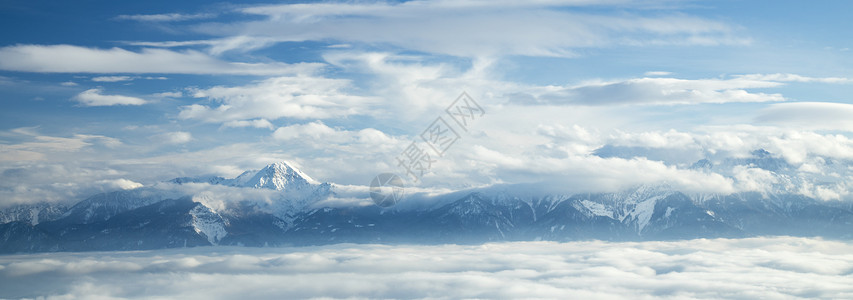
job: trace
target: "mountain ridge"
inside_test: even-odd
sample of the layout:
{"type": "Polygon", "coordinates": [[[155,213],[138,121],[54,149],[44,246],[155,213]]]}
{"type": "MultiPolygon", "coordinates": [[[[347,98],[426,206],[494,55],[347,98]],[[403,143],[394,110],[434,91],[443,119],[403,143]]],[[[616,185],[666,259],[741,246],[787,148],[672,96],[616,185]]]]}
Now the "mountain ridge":
{"type": "MultiPolygon", "coordinates": [[[[97,194],[57,213],[63,207],[34,206],[53,213],[37,220],[9,215],[0,226],[0,253],[61,251],[125,250],[222,245],[258,246],[311,245],[347,242],[360,243],[475,243],[493,241],[549,240],[562,241],[591,239],[631,241],[775,235],[819,236],[830,238],[853,238],[853,213],[850,205],[840,202],[827,202],[791,193],[740,192],[726,195],[718,194],[690,195],[673,189],[667,185],[641,185],[611,193],[561,193],[520,185],[495,185],[402,202],[398,206],[387,208],[360,205],[325,207],[318,203],[337,195],[331,183],[319,183],[287,163],[273,163],[257,171],[248,171],[232,179],[215,176],[180,177],[163,182],[172,187],[193,187],[196,194],[188,195],[179,188],[162,190],[148,187],[97,194]],[[211,188],[219,187],[241,190],[245,199],[218,199],[230,197],[211,188]]],[[[740,163],[755,163],[746,159],[740,163]]]]}

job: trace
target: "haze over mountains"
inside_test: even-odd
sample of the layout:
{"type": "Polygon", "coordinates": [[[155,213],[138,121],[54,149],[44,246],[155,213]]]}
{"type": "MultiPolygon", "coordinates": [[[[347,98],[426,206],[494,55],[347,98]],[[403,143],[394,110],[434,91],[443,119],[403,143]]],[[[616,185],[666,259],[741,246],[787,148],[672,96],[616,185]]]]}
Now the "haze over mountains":
{"type": "MultiPolygon", "coordinates": [[[[818,200],[796,193],[800,180],[787,174],[791,166],[763,150],[755,150],[752,157],[715,162],[701,159],[692,168],[720,170],[745,167],[763,170],[780,178],[770,191],[723,194],[683,193],[664,184],[636,186],[616,193],[566,193],[545,184],[496,185],[435,195],[412,193],[397,206],[382,208],[363,201],[347,201],[336,192],[353,193],[331,183],[320,183],[286,162],[273,163],[258,171],[247,171],[234,179],[212,176],[175,178],[155,185],[94,195],[69,207],[45,203],[8,207],[0,212],[0,253],[25,252],[153,249],[218,245],[262,246],[313,245],[339,243],[475,243],[491,241],[516,241],[547,240],[562,241],[596,239],[620,241],[762,236],[768,235],[817,236],[832,238],[853,238],[853,212],[848,202],[818,200]]],[[[615,148],[597,151],[600,156],[619,155],[615,148]]]]}

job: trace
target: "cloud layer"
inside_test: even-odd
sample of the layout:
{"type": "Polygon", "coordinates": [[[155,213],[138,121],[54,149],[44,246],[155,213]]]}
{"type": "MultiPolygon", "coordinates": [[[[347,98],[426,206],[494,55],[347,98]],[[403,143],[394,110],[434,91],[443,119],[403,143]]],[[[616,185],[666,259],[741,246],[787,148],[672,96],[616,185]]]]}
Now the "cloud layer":
{"type": "Polygon", "coordinates": [[[241,9],[243,13],[265,16],[266,20],[247,22],[233,26],[211,24],[199,26],[198,30],[209,33],[230,33],[273,38],[284,41],[329,40],[352,43],[371,44],[387,44],[411,50],[468,57],[514,55],[573,57],[573,49],[619,45],[697,45],[748,44],[749,39],[737,35],[729,25],[712,20],[673,13],[650,16],[628,13],[608,15],[580,12],[568,8],[589,7],[607,10],[617,3],[622,10],[632,11],[653,5],[632,1],[618,1],[597,3],[585,1],[537,1],[524,3],[475,1],[452,2],[448,1],[411,1],[402,3],[379,2],[355,3],[320,3],[252,6],[241,9]]]}
{"type": "Polygon", "coordinates": [[[803,298],[853,298],[853,256],[851,243],[803,238],[777,237],[730,240],[725,239],[664,242],[614,243],[596,241],[563,243],[543,242],[522,242],[461,246],[457,245],[425,246],[338,245],[302,248],[237,248],[221,247],[130,252],[12,255],[0,257],[0,297],[93,298],[139,299],[144,298],[221,299],[246,297],[257,299],[302,298],[561,298],[567,295],[588,299],[630,298],[634,299],[803,298]]]}
{"type": "Polygon", "coordinates": [[[318,66],[310,63],[288,64],[276,62],[270,63],[227,62],[194,50],[176,51],[161,49],[144,48],[140,51],[136,52],[120,48],[103,49],[70,45],[14,45],[0,48],[0,70],[51,73],[139,73],[210,74],[269,75],[302,73],[315,70],[318,66]]]}

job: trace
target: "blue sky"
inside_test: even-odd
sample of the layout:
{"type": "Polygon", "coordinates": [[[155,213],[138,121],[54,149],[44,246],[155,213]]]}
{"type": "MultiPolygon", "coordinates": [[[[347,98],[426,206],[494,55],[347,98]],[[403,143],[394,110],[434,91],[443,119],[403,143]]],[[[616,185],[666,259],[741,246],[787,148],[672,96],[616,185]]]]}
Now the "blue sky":
{"type": "Polygon", "coordinates": [[[575,190],[604,191],[635,184],[664,182],[684,190],[707,192],[759,191],[779,184],[781,175],[803,178],[790,189],[821,199],[844,199],[849,193],[850,170],[832,163],[853,160],[851,85],[853,65],[848,1],[611,1],[557,0],[516,3],[509,1],[311,2],[248,2],[154,1],[131,3],[108,1],[61,2],[45,1],[3,1],[0,10],[0,93],[4,109],[0,111],[0,205],[33,201],[71,201],[97,191],[148,185],[176,176],[214,174],[228,177],[278,160],[289,160],[317,179],[347,186],[365,185],[379,172],[401,172],[394,159],[464,90],[487,111],[416,184],[425,188],[458,188],[490,184],[555,180],[575,190]],[[761,147],[794,166],[796,174],[767,174],[753,168],[703,172],[688,169],[692,159],[743,157],[761,147]],[[593,152],[604,145],[641,148],[668,154],[601,158],[593,152]]]}

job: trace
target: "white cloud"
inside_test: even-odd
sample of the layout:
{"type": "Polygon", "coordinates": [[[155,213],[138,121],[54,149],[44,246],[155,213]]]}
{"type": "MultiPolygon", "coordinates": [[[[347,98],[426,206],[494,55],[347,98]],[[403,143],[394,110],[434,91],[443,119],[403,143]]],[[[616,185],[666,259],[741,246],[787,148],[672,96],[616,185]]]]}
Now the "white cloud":
{"type": "Polygon", "coordinates": [[[263,128],[270,129],[270,130],[274,129],[274,125],[266,119],[257,119],[253,120],[238,120],[226,122],[222,125],[225,127],[244,127],[263,128]]]}
{"type": "Polygon", "coordinates": [[[56,163],[45,161],[18,161],[11,163],[5,163],[4,168],[0,175],[0,207],[5,207],[17,204],[29,204],[43,202],[58,202],[68,205],[72,204],[96,193],[124,188],[130,188],[134,187],[134,182],[126,179],[119,180],[111,179],[127,174],[104,166],[104,163],[94,164],[71,162],[56,163]]]}
{"type": "Polygon", "coordinates": [[[194,50],[178,51],[145,48],[138,52],[117,48],[104,49],[67,45],[14,45],[0,48],[0,69],[11,71],[57,73],[163,73],[186,74],[227,74],[250,75],[272,75],[291,74],[315,71],[320,65],[312,63],[300,63],[296,64],[227,62],[194,50]]]}
{"type": "Polygon", "coordinates": [[[248,52],[267,47],[282,41],[281,39],[276,39],[268,37],[262,37],[239,35],[216,39],[204,40],[178,41],[153,42],[145,41],[139,41],[125,42],[129,45],[149,47],[164,48],[199,46],[206,46],[209,54],[217,56],[230,51],[248,52]]]}
{"type": "Polygon", "coordinates": [[[110,190],[115,190],[119,189],[126,190],[139,188],[144,186],[142,184],[123,178],[108,180],[100,180],[95,183],[102,185],[105,189],[110,190]]]}
{"type": "Polygon", "coordinates": [[[779,178],[770,171],[758,168],[743,166],[736,166],[733,171],[734,173],[734,177],[737,181],[738,187],[741,191],[755,191],[764,193],[768,192],[773,185],[779,183],[779,178]]]}
{"type": "Polygon", "coordinates": [[[134,77],[128,76],[97,76],[99,77],[94,77],[90,80],[97,82],[115,82],[126,81],[130,81],[134,79],[134,77]]]}
{"type": "Polygon", "coordinates": [[[645,76],[667,76],[672,74],[671,72],[663,71],[649,71],[644,73],[645,76]]]}
{"type": "Polygon", "coordinates": [[[793,102],[791,103],[780,103],[772,105],[762,110],[755,120],[761,123],[771,124],[782,127],[795,128],[802,128],[816,130],[836,130],[849,132],[853,132],[853,104],[841,103],[819,102],[793,102]]]}
{"type": "Polygon", "coordinates": [[[41,135],[36,128],[19,128],[5,132],[0,132],[0,206],[22,203],[28,203],[44,201],[53,202],[67,202],[80,200],[80,196],[87,196],[103,191],[105,185],[96,182],[104,180],[112,180],[125,174],[109,167],[108,161],[116,151],[125,145],[117,139],[101,135],[77,134],[66,137],[41,135]],[[96,161],[92,162],[94,156],[96,161]]]}
{"type": "Polygon", "coordinates": [[[443,1],[411,1],[402,3],[375,2],[371,3],[319,3],[251,6],[241,9],[244,13],[268,16],[267,20],[246,22],[242,24],[209,24],[198,26],[199,31],[212,34],[239,34],[272,37],[285,41],[330,40],[344,43],[387,44],[413,50],[469,57],[511,55],[552,56],[572,56],[572,48],[611,46],[616,45],[696,45],[747,44],[750,39],[737,36],[731,27],[721,22],[674,13],[664,13],[653,17],[643,16],[644,9],[631,10],[645,5],[635,1],[593,2],[570,1],[502,2],[469,1],[458,3],[443,1]],[[581,10],[573,10],[579,6],[595,6],[599,9],[618,9],[623,13],[609,15],[585,13],[581,10]]]}
{"type": "Polygon", "coordinates": [[[327,126],[320,121],[304,124],[287,126],[276,129],[272,136],[276,139],[287,141],[297,139],[304,139],[304,138],[320,140],[325,142],[336,143],[340,143],[346,141],[351,137],[351,133],[347,131],[340,131],[327,126]]]}
{"type": "Polygon", "coordinates": [[[97,135],[76,134],[70,137],[62,137],[41,135],[33,128],[18,128],[3,134],[25,139],[21,142],[0,144],[0,153],[7,154],[0,157],[0,161],[42,160],[46,155],[59,152],[75,152],[87,147],[95,145],[100,145],[109,148],[120,146],[122,143],[117,139],[105,136],[97,135]]]}
{"type": "Polygon", "coordinates": [[[78,84],[74,82],[70,81],[68,81],[60,83],[61,86],[69,86],[67,87],[77,86],[78,84]]]}
{"type": "Polygon", "coordinates": [[[280,118],[319,119],[333,118],[357,114],[365,114],[369,112],[363,108],[372,101],[368,98],[350,95],[344,92],[351,84],[348,80],[303,76],[295,77],[276,77],[263,80],[249,85],[233,87],[226,87],[220,86],[193,91],[193,96],[197,98],[206,98],[219,103],[219,105],[211,106],[196,104],[182,107],[178,117],[185,119],[195,119],[212,123],[222,123],[233,121],[258,119],[275,120],[280,118]]]}
{"type": "Polygon", "coordinates": [[[332,51],[324,55],[324,59],[334,66],[359,74],[363,74],[368,78],[365,82],[373,97],[379,103],[370,107],[371,116],[384,122],[394,122],[396,126],[408,126],[432,121],[435,117],[434,113],[442,111],[464,91],[475,97],[478,103],[498,103],[504,94],[527,88],[526,86],[493,78],[491,70],[495,60],[487,59],[474,59],[470,68],[459,68],[449,63],[431,62],[424,57],[386,53],[377,53],[353,51],[332,51]]]}
{"type": "Polygon", "coordinates": [[[174,132],[170,132],[158,135],[155,136],[155,139],[160,140],[168,144],[181,144],[189,142],[193,140],[191,133],[182,131],[178,131],[174,132]]]}
{"type": "Polygon", "coordinates": [[[435,296],[457,298],[563,298],[567,295],[584,299],[647,298],[689,298],[693,299],[748,298],[850,298],[853,294],[853,279],[848,274],[853,265],[852,246],[847,242],[793,237],[764,237],[744,239],[710,239],[664,242],[614,242],[591,241],[562,243],[546,242],[517,242],[474,245],[397,246],[379,245],[335,245],[306,248],[263,248],[203,247],[188,249],[98,253],[54,253],[50,255],[16,255],[0,257],[0,277],[6,286],[0,293],[0,297],[95,298],[124,298],[133,299],[166,298],[199,299],[230,298],[277,299],[284,295],[291,298],[431,298],[435,296]]]}
{"type": "Polygon", "coordinates": [[[669,148],[688,149],[696,147],[696,142],[694,137],[689,133],[673,130],[669,130],[665,132],[647,132],[629,133],[618,131],[611,135],[608,139],[610,144],[624,146],[634,146],[656,148],[669,148]]]}
{"type": "Polygon", "coordinates": [[[282,147],[289,149],[288,153],[305,159],[304,165],[309,165],[313,167],[305,170],[319,178],[326,178],[333,182],[341,184],[366,184],[374,176],[382,172],[387,172],[395,168],[392,162],[397,151],[401,151],[411,141],[404,137],[393,136],[373,128],[366,128],[358,130],[349,130],[342,128],[332,128],[319,121],[315,121],[304,124],[296,124],[277,128],[272,135],[273,139],[282,147]]]}
{"type": "Polygon", "coordinates": [[[149,102],[141,98],[118,95],[106,95],[102,94],[103,90],[101,89],[89,89],[73,97],[74,100],[85,106],[103,106],[126,105],[143,105],[149,102]]]}
{"type": "Polygon", "coordinates": [[[853,83],[853,79],[840,77],[809,77],[796,74],[782,73],[777,73],[773,74],[754,74],[738,75],[734,77],[751,80],[771,81],[788,82],[806,82],[831,83],[838,84],[853,83]]]}
{"type": "Polygon", "coordinates": [[[156,97],[174,98],[178,98],[183,97],[183,93],[179,91],[174,91],[172,92],[166,92],[156,93],[152,95],[156,97]]]}
{"type": "Polygon", "coordinates": [[[213,14],[200,13],[198,14],[189,14],[170,13],[166,14],[154,14],[120,15],[115,18],[121,20],[127,20],[145,22],[171,22],[193,20],[214,18],[217,15],[213,14]]]}
{"type": "MultiPolygon", "coordinates": [[[[537,116],[543,124],[535,131],[512,114],[505,116],[493,110],[483,121],[500,124],[508,119],[516,120],[517,130],[487,126],[481,127],[486,136],[476,134],[464,137],[452,151],[433,165],[431,174],[424,181],[437,185],[465,182],[473,185],[500,182],[514,183],[545,181],[564,188],[565,192],[616,192],[637,184],[665,184],[677,190],[688,192],[722,194],[745,191],[766,191],[798,193],[823,200],[846,199],[853,189],[848,180],[853,174],[853,169],[847,168],[847,162],[853,160],[853,140],[841,134],[823,134],[807,131],[795,131],[782,128],[745,126],[698,128],[692,131],[654,131],[590,130],[580,126],[565,126],[547,116],[537,116]],[[790,164],[790,169],[779,170],[775,173],[746,166],[732,169],[732,165],[716,166],[709,171],[689,169],[699,159],[707,158],[716,164],[752,157],[752,152],[758,149],[765,149],[784,164],[790,164]],[[819,196],[818,189],[831,189],[838,197],[819,196]],[[590,154],[601,147],[604,158],[590,154]]],[[[569,124],[576,120],[566,116],[569,124]]]]}
{"type": "Polygon", "coordinates": [[[734,186],[731,179],[716,173],[706,173],[667,165],[663,162],[650,160],[643,157],[631,158],[605,158],[589,155],[584,156],[578,155],[560,159],[537,157],[526,157],[522,160],[512,163],[490,160],[488,156],[478,155],[476,151],[472,158],[477,156],[478,164],[494,163],[497,170],[497,176],[507,182],[536,182],[531,179],[554,184],[561,187],[564,192],[572,193],[585,192],[613,192],[623,190],[632,186],[665,184],[676,190],[688,193],[714,193],[727,194],[738,191],[734,186]]]}
{"type": "Polygon", "coordinates": [[[749,92],[748,89],[779,87],[782,83],[771,81],[736,78],[730,79],[685,79],[653,77],[614,81],[599,81],[589,82],[574,86],[535,88],[537,96],[526,98],[517,98],[515,102],[525,104],[576,105],[621,105],[640,104],[663,105],[710,103],[783,101],[786,99],[780,94],[772,94],[749,92]]]}

